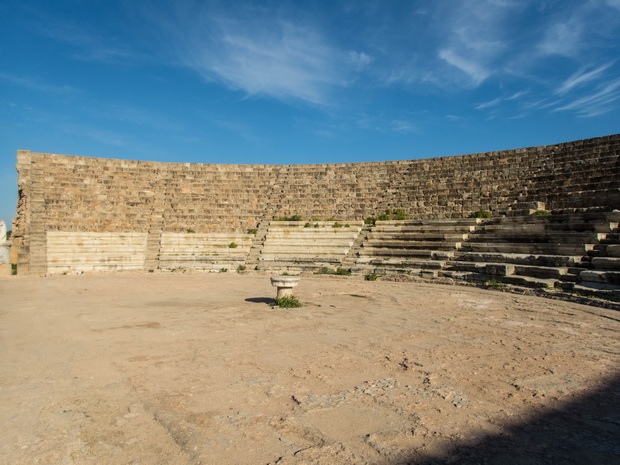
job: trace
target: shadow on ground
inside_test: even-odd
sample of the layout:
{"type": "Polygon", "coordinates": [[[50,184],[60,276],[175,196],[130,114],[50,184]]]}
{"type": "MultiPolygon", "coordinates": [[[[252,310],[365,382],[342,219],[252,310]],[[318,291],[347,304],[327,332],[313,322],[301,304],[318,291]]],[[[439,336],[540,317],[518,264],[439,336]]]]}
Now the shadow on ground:
{"type": "Polygon", "coordinates": [[[459,464],[511,465],[568,464],[620,464],[620,374],[604,386],[583,396],[559,409],[544,412],[525,423],[515,425],[501,435],[489,436],[472,445],[456,447],[439,457],[421,456],[413,452],[407,460],[394,462],[394,465],[414,464],[419,465],[459,464]]]}
{"type": "Polygon", "coordinates": [[[264,297],[256,297],[252,298],[248,298],[244,300],[247,302],[258,303],[263,303],[270,304],[274,302],[274,298],[264,297]]]}

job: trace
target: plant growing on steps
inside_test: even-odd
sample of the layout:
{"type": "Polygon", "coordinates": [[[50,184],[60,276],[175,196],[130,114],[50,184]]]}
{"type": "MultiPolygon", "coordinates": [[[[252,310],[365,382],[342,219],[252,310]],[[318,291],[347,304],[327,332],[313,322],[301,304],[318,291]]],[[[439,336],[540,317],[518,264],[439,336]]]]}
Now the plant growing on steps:
{"type": "Polygon", "coordinates": [[[492,217],[492,216],[491,212],[484,210],[480,210],[475,212],[470,215],[471,218],[479,218],[488,219],[492,217]]]}
{"type": "Polygon", "coordinates": [[[231,242],[228,246],[230,248],[237,248],[238,246],[235,242],[231,242]]]}
{"type": "Polygon", "coordinates": [[[364,220],[364,223],[374,226],[376,223],[376,221],[399,220],[400,221],[408,219],[408,217],[402,209],[398,209],[394,210],[388,208],[383,214],[379,215],[375,218],[376,217],[369,217],[364,220]]]}
{"type": "Polygon", "coordinates": [[[504,289],[508,286],[506,284],[498,281],[494,279],[489,280],[485,281],[484,285],[489,288],[496,289],[501,290],[499,289],[504,289]]]}
{"type": "Polygon", "coordinates": [[[246,234],[255,234],[253,235],[257,234],[257,228],[249,228],[248,230],[247,228],[246,234]]]}
{"type": "Polygon", "coordinates": [[[303,219],[304,218],[300,215],[293,215],[289,217],[285,216],[282,216],[274,218],[274,221],[302,221],[303,219]]]}
{"type": "Polygon", "coordinates": [[[351,270],[349,270],[339,267],[335,270],[333,270],[327,267],[323,267],[315,274],[341,275],[344,276],[350,276],[351,274],[351,270]]]}
{"type": "Polygon", "coordinates": [[[376,281],[378,277],[379,276],[375,273],[369,273],[365,275],[364,278],[367,281],[376,281]]]}

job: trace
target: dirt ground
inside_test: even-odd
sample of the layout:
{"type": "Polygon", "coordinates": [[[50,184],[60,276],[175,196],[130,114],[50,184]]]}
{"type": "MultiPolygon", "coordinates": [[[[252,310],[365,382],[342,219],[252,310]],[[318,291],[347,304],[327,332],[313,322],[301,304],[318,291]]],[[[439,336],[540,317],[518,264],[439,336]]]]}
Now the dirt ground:
{"type": "Polygon", "coordinates": [[[620,463],[620,312],[583,305],[459,286],[386,282],[334,277],[303,277],[295,292],[305,307],[294,309],[271,308],[268,303],[275,294],[267,276],[227,274],[128,274],[0,278],[0,464],[379,464],[384,465],[456,463],[473,464],[620,463]]]}

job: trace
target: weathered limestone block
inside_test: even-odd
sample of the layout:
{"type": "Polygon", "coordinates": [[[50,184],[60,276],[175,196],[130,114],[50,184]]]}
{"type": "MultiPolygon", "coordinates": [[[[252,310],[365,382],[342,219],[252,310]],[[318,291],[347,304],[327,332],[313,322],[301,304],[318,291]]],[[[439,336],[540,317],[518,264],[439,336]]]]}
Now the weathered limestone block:
{"type": "Polygon", "coordinates": [[[599,269],[620,270],[620,257],[594,257],[591,261],[593,267],[599,269]]]}
{"type": "Polygon", "coordinates": [[[515,266],[510,264],[487,264],[484,269],[486,274],[494,276],[509,276],[515,274],[515,266]]]}

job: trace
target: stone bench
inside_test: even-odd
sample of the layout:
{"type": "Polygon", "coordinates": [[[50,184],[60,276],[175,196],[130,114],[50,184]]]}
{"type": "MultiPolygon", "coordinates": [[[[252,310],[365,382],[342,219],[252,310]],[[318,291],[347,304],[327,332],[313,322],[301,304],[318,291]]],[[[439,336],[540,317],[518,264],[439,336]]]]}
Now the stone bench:
{"type": "Polygon", "coordinates": [[[509,253],[462,252],[457,252],[454,259],[454,263],[465,262],[496,263],[508,263],[524,265],[543,266],[557,266],[576,267],[585,265],[589,265],[589,259],[583,255],[555,255],[533,254],[509,253]]]}
{"type": "Polygon", "coordinates": [[[461,242],[435,241],[387,241],[371,239],[361,245],[365,253],[375,253],[375,251],[382,249],[393,249],[397,250],[418,249],[445,250],[453,250],[461,247],[461,242]]]}
{"type": "Polygon", "coordinates": [[[491,242],[468,242],[463,248],[464,251],[480,252],[499,252],[506,253],[529,254],[569,255],[584,255],[594,249],[594,244],[568,244],[536,243],[513,243],[491,242]]]}

